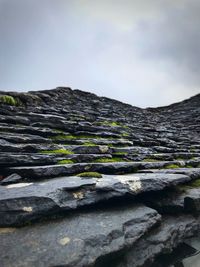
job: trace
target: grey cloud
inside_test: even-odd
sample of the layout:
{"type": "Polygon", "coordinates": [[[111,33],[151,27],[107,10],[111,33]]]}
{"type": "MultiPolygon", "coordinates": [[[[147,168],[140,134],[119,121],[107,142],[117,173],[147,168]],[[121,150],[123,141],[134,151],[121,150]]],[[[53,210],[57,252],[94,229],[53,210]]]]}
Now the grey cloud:
{"type": "Polygon", "coordinates": [[[200,71],[200,33],[199,29],[200,23],[200,2],[196,0],[192,0],[188,1],[184,1],[184,3],[175,8],[168,6],[166,9],[162,10],[162,15],[159,21],[156,20],[152,21],[145,21],[140,25],[138,25],[138,32],[143,31],[143,35],[139,42],[141,42],[140,51],[141,55],[146,59],[161,61],[166,61],[167,71],[174,75],[174,78],[182,79],[184,83],[189,85],[193,84],[199,87],[200,77],[199,73],[200,71]]]}
{"type": "Polygon", "coordinates": [[[139,106],[155,106],[168,104],[181,100],[199,92],[199,42],[199,5],[197,1],[191,0],[122,0],[76,0],[72,1],[64,0],[0,0],[0,88],[8,90],[27,90],[51,88],[61,85],[70,86],[121,100],[139,106]]]}

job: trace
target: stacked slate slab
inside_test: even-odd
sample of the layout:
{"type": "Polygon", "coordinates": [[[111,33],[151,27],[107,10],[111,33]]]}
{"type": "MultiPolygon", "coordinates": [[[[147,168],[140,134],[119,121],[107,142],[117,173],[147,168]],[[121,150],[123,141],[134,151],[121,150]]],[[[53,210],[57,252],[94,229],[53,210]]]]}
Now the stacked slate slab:
{"type": "Polygon", "coordinates": [[[50,267],[54,266],[71,267],[109,266],[128,267],[154,267],[159,257],[170,255],[178,247],[190,238],[197,236],[200,230],[200,95],[166,107],[141,109],[121,102],[78,90],[73,90],[67,87],[59,87],[55,89],[22,93],[0,91],[0,257],[0,267],[50,267]]]}

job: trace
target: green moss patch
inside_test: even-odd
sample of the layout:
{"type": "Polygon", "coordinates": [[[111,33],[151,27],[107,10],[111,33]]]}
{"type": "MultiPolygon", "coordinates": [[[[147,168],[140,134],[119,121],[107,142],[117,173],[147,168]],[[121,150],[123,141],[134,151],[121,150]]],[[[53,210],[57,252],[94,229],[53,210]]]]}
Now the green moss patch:
{"type": "Polygon", "coordinates": [[[173,169],[180,168],[180,166],[176,164],[171,164],[164,167],[166,169],[173,169]]]}
{"type": "Polygon", "coordinates": [[[178,187],[176,188],[180,191],[187,191],[185,190],[190,189],[199,188],[200,186],[200,179],[196,179],[198,180],[195,180],[187,184],[183,185],[176,186],[178,187]]]}
{"type": "Polygon", "coordinates": [[[19,99],[12,96],[6,95],[1,95],[0,98],[0,103],[7,104],[5,105],[17,106],[22,105],[21,101],[19,99]]]}
{"type": "Polygon", "coordinates": [[[68,159],[63,159],[65,160],[60,160],[56,163],[59,164],[71,164],[76,163],[72,160],[68,159]]]}
{"type": "Polygon", "coordinates": [[[114,158],[100,158],[93,161],[93,162],[98,163],[104,163],[119,162],[127,161],[129,160],[125,160],[121,158],[117,157],[112,157],[114,158]]]}
{"type": "Polygon", "coordinates": [[[94,143],[90,142],[86,142],[82,144],[85,146],[98,146],[94,143]]]}
{"type": "Polygon", "coordinates": [[[96,172],[85,172],[77,174],[77,176],[81,177],[94,178],[102,178],[102,175],[100,173],[96,172]]]}
{"type": "Polygon", "coordinates": [[[84,139],[88,139],[90,143],[90,139],[101,139],[105,140],[106,139],[112,140],[113,139],[117,139],[114,137],[109,137],[111,136],[106,137],[98,136],[90,134],[92,135],[67,135],[62,134],[52,137],[52,140],[73,140],[84,139]]]}
{"type": "Polygon", "coordinates": [[[188,164],[184,167],[187,168],[195,168],[191,165],[188,164]]]}
{"type": "Polygon", "coordinates": [[[40,151],[40,153],[45,154],[74,154],[72,151],[64,149],[60,149],[56,150],[46,150],[40,151]]]}

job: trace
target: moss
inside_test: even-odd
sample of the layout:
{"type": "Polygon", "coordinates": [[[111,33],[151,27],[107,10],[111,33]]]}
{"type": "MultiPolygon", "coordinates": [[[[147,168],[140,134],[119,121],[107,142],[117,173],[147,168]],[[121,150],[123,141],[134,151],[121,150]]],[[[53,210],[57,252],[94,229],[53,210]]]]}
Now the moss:
{"type": "Polygon", "coordinates": [[[189,186],[196,187],[200,187],[200,179],[198,179],[192,182],[191,181],[191,185],[190,183],[189,186]]]}
{"type": "Polygon", "coordinates": [[[60,149],[56,150],[46,150],[40,151],[40,153],[45,154],[74,154],[72,151],[64,149],[60,149]]]}
{"type": "Polygon", "coordinates": [[[200,187],[200,179],[196,179],[198,180],[195,180],[187,184],[183,185],[181,185],[177,186],[177,189],[182,191],[186,191],[187,189],[191,189],[200,187]]]}
{"type": "Polygon", "coordinates": [[[184,167],[187,168],[195,168],[191,165],[188,164],[184,167]]]}
{"type": "Polygon", "coordinates": [[[55,140],[69,140],[84,139],[89,139],[87,140],[94,139],[117,139],[113,137],[104,137],[92,135],[65,135],[61,134],[56,136],[55,136],[50,139],[55,140]]]}
{"type": "Polygon", "coordinates": [[[91,142],[86,142],[82,144],[85,146],[96,146],[96,144],[91,142]]]}
{"type": "Polygon", "coordinates": [[[114,158],[100,158],[93,161],[93,162],[98,163],[105,163],[116,162],[120,162],[127,161],[129,160],[125,160],[121,158],[117,157],[112,157],[114,158]]]}
{"type": "Polygon", "coordinates": [[[128,137],[131,136],[127,133],[124,133],[123,132],[122,137],[128,137]]]}
{"type": "Polygon", "coordinates": [[[0,102],[1,102],[8,105],[14,106],[18,106],[22,104],[20,100],[17,98],[7,95],[1,95],[0,98],[0,102]]]}
{"type": "Polygon", "coordinates": [[[60,160],[56,163],[59,164],[71,164],[76,163],[74,161],[69,159],[64,159],[66,160],[60,160]]]}
{"type": "Polygon", "coordinates": [[[166,169],[173,169],[180,168],[180,166],[176,164],[171,164],[164,167],[166,169]]]}
{"type": "Polygon", "coordinates": [[[119,123],[115,121],[112,122],[108,121],[105,121],[97,123],[100,125],[107,126],[111,126],[116,127],[120,126],[120,123],[119,123]]]}
{"type": "Polygon", "coordinates": [[[90,178],[88,177],[95,178],[102,178],[102,175],[100,173],[96,172],[85,172],[77,174],[77,176],[82,177],[87,177],[90,178]]]}

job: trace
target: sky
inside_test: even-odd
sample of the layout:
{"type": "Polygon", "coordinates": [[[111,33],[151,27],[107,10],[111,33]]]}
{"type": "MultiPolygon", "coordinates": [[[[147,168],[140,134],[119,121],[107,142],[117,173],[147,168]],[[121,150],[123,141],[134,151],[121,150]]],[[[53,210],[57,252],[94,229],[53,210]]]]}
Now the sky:
{"type": "Polygon", "coordinates": [[[200,93],[200,0],[194,0],[0,0],[0,90],[19,91],[50,89],[60,86],[64,86],[91,92],[101,96],[113,98],[136,106],[145,107],[162,106],[177,102],[200,93]]]}

